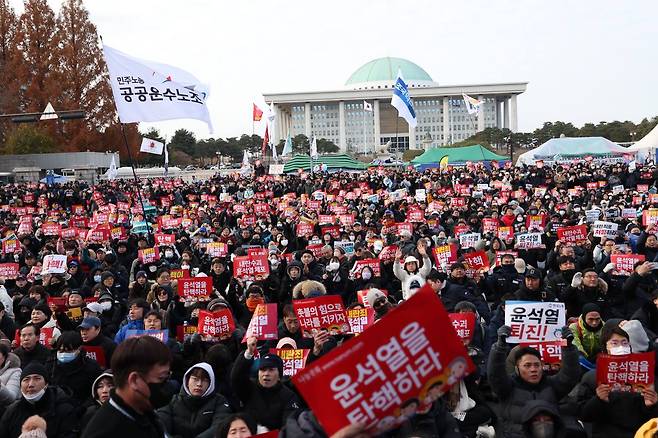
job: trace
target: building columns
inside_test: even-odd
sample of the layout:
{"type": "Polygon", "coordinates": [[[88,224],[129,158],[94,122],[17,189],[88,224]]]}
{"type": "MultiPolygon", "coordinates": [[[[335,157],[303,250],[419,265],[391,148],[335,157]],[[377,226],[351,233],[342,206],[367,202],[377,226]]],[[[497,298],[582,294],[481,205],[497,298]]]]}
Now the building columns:
{"type": "Polygon", "coordinates": [[[503,102],[503,128],[507,128],[508,130],[510,127],[510,121],[509,114],[510,110],[509,99],[505,98],[503,102]]]}
{"type": "Polygon", "coordinates": [[[272,109],[274,113],[274,128],[273,132],[270,132],[271,138],[272,143],[277,144],[280,139],[281,139],[282,135],[282,113],[280,109],[276,104],[272,104],[272,109]]]}
{"type": "Polygon", "coordinates": [[[305,102],[305,109],[304,113],[305,121],[304,128],[305,126],[305,135],[309,140],[310,143],[311,139],[311,104],[307,102],[306,104],[305,102]]]}
{"type": "Polygon", "coordinates": [[[341,153],[345,153],[347,149],[346,138],[346,129],[345,122],[346,124],[345,111],[345,102],[340,100],[339,105],[339,150],[341,153]]]}
{"type": "Polygon", "coordinates": [[[416,142],[415,133],[416,129],[411,127],[409,124],[408,134],[409,136],[409,149],[411,150],[415,150],[416,148],[416,142]]]}
{"type": "Polygon", "coordinates": [[[375,154],[379,153],[381,142],[381,137],[380,114],[380,107],[379,100],[375,98],[373,107],[374,127],[374,137],[373,141],[374,143],[373,147],[375,154]]]}
{"type": "Polygon", "coordinates": [[[517,104],[517,95],[512,95],[510,99],[509,110],[510,108],[510,114],[509,119],[510,125],[510,129],[513,133],[518,131],[518,127],[517,104]]]}
{"type": "Polygon", "coordinates": [[[502,111],[501,102],[497,99],[499,98],[495,98],[495,112],[496,128],[501,129],[502,127],[502,111]]]}
{"type": "Polygon", "coordinates": [[[485,129],[485,122],[484,105],[485,105],[484,101],[485,97],[482,95],[478,95],[478,100],[483,103],[479,106],[477,115],[478,119],[477,130],[479,133],[485,129]]]}
{"type": "Polygon", "coordinates": [[[450,140],[450,128],[449,105],[449,97],[445,96],[442,100],[443,106],[443,140],[440,145],[448,145],[450,140]]]}

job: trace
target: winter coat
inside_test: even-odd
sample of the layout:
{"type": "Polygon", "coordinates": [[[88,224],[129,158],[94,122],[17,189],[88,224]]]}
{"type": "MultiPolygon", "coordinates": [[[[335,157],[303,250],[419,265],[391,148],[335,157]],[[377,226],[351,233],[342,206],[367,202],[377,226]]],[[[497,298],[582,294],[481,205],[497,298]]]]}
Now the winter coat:
{"type": "Polygon", "coordinates": [[[416,273],[411,273],[406,270],[403,264],[397,261],[393,261],[393,274],[399,279],[402,284],[402,294],[404,299],[410,298],[409,284],[409,280],[411,277],[416,275],[425,280],[430,271],[432,266],[431,261],[428,256],[424,256],[421,262],[417,262],[418,270],[416,273]]]}
{"type": "Polygon", "coordinates": [[[143,320],[131,320],[121,327],[117,333],[114,338],[114,343],[119,344],[125,340],[128,330],[144,330],[144,324],[143,320]]]}
{"type": "Polygon", "coordinates": [[[642,324],[651,342],[655,341],[658,336],[658,309],[653,302],[646,303],[633,314],[630,319],[634,319],[639,320],[642,324]]]}
{"type": "Polygon", "coordinates": [[[652,303],[651,294],[658,286],[658,282],[655,275],[651,273],[645,276],[641,276],[635,272],[631,276],[627,278],[623,284],[622,289],[623,296],[625,297],[624,304],[624,315],[631,315],[645,304],[648,303],[652,303]]]}
{"type": "Polygon", "coordinates": [[[95,415],[88,423],[81,436],[83,438],[114,438],[118,437],[127,438],[131,437],[144,438],[161,438],[165,437],[165,430],[157,414],[153,410],[142,415],[138,413],[128,405],[112,390],[110,400],[100,407],[95,415]]]}
{"type": "Polygon", "coordinates": [[[569,327],[574,337],[573,344],[584,357],[589,361],[593,363],[596,361],[596,355],[601,351],[601,335],[603,328],[603,320],[597,331],[591,331],[587,329],[582,314],[578,319],[578,321],[569,325],[569,327]]]}
{"type": "Polygon", "coordinates": [[[257,423],[266,427],[270,430],[280,429],[285,423],[287,418],[299,407],[296,395],[280,382],[272,388],[264,388],[256,381],[251,380],[249,375],[254,359],[247,359],[241,352],[236,359],[231,375],[231,384],[235,393],[244,405],[244,411],[257,421],[257,423]]]}
{"type": "Polygon", "coordinates": [[[37,342],[36,346],[31,351],[27,351],[22,347],[17,348],[14,352],[20,359],[21,367],[24,368],[30,363],[34,361],[39,363],[45,365],[47,361],[51,355],[51,351],[41,344],[42,343],[37,342]]]}
{"type": "Polygon", "coordinates": [[[490,302],[498,303],[503,295],[506,293],[517,290],[524,282],[523,276],[518,273],[513,265],[509,266],[501,266],[494,268],[493,273],[487,277],[486,282],[489,292],[486,299],[490,302]]]}
{"type": "Polygon", "coordinates": [[[103,350],[105,358],[105,368],[110,368],[111,359],[114,352],[117,346],[111,339],[101,333],[97,337],[90,341],[85,343],[83,343],[82,347],[101,347],[103,350]]]}
{"type": "Polygon", "coordinates": [[[215,378],[213,370],[210,365],[204,362],[196,365],[187,370],[183,378],[183,384],[179,394],[174,396],[167,406],[158,410],[157,413],[163,423],[168,434],[173,438],[213,438],[216,428],[232,413],[229,403],[224,396],[215,392],[215,378]],[[204,395],[200,397],[191,395],[188,386],[189,373],[195,368],[203,368],[210,377],[210,384],[204,395]]]}
{"type": "Polygon", "coordinates": [[[21,396],[20,387],[20,373],[21,375],[20,361],[19,357],[13,353],[9,353],[3,365],[0,369],[0,407],[5,407],[12,403],[21,396]]]}
{"type": "Polygon", "coordinates": [[[524,381],[517,375],[510,377],[506,370],[507,346],[498,342],[491,349],[488,365],[488,376],[491,387],[499,398],[500,404],[501,436],[508,438],[521,438],[525,436],[522,430],[522,419],[523,411],[528,402],[535,400],[543,400],[556,406],[561,399],[568,394],[577,383],[580,373],[577,350],[574,346],[567,346],[562,348],[562,368],[555,376],[543,376],[538,384],[530,384],[524,381]]]}
{"type": "Polygon", "coordinates": [[[466,278],[459,280],[451,278],[446,281],[446,285],[440,292],[440,298],[445,307],[448,312],[453,312],[456,304],[462,301],[468,301],[474,304],[478,313],[484,320],[488,322],[490,318],[490,310],[484,297],[476,284],[472,281],[466,278]]]}
{"type": "Polygon", "coordinates": [[[48,380],[50,384],[59,386],[70,391],[72,400],[79,404],[85,402],[90,396],[90,390],[95,380],[102,372],[98,364],[92,359],[87,358],[85,354],[80,352],[74,360],[68,363],[60,363],[53,355],[46,365],[49,376],[48,380]]]}
{"type": "Polygon", "coordinates": [[[29,403],[22,397],[9,406],[0,420],[0,437],[7,438],[17,438],[21,433],[21,428],[26,419],[34,415],[38,415],[44,418],[47,424],[47,438],[77,438],[78,434],[74,403],[62,389],[55,386],[47,386],[42,398],[34,404],[29,403]]]}

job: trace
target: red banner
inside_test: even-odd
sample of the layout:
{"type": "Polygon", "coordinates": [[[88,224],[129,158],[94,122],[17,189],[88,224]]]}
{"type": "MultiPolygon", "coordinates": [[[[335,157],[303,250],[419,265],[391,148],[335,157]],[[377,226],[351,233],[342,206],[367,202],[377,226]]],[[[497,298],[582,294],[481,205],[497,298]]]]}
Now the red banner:
{"type": "Polygon", "coordinates": [[[341,238],[340,237],[340,227],[338,226],[325,226],[321,227],[321,233],[322,235],[329,234],[335,239],[341,238]]]}
{"type": "Polygon", "coordinates": [[[199,311],[197,332],[204,336],[217,337],[223,337],[230,336],[235,330],[235,324],[232,313],[229,309],[224,308],[218,311],[210,312],[205,310],[199,311]]]}
{"type": "Polygon", "coordinates": [[[380,277],[381,275],[380,264],[380,260],[375,258],[376,259],[365,259],[356,261],[351,271],[354,278],[361,278],[361,273],[364,267],[366,266],[370,267],[373,272],[373,277],[380,277]]]}
{"type": "Polygon", "coordinates": [[[475,270],[488,270],[490,267],[488,258],[485,251],[476,251],[464,255],[464,260],[470,269],[475,270]]]}
{"type": "Polygon", "coordinates": [[[376,435],[399,425],[416,413],[428,411],[434,402],[474,369],[473,365],[461,341],[454,332],[447,314],[440,300],[430,287],[426,286],[408,300],[388,313],[383,319],[361,335],[346,342],[312,363],[293,378],[293,382],[317,416],[325,431],[330,436],[349,424],[364,422],[370,435],[376,435]],[[412,399],[419,401],[403,408],[412,399]]]}
{"type": "Polygon", "coordinates": [[[202,299],[207,299],[212,294],[213,282],[211,277],[196,277],[192,278],[180,278],[177,283],[177,287],[178,295],[187,299],[193,298],[202,299]]]}
{"type": "Polygon", "coordinates": [[[308,250],[312,252],[316,258],[319,258],[321,255],[322,248],[325,246],[322,244],[315,244],[313,245],[309,245],[305,248],[308,250]]]}
{"type": "Polygon", "coordinates": [[[4,254],[14,253],[15,252],[20,249],[20,244],[18,240],[16,239],[9,239],[2,241],[2,249],[4,254]]]}
{"type": "Polygon", "coordinates": [[[266,278],[270,272],[267,254],[255,256],[247,255],[249,256],[243,256],[235,257],[233,261],[233,268],[234,276],[241,279],[253,280],[266,278]]]}
{"type": "Polygon", "coordinates": [[[115,227],[110,230],[110,234],[112,239],[121,240],[127,239],[127,234],[125,228],[121,227],[115,227]]]}
{"type": "Polygon", "coordinates": [[[351,329],[351,333],[354,333],[356,335],[361,334],[365,330],[373,325],[375,321],[375,313],[373,307],[366,307],[362,308],[349,309],[347,312],[347,316],[351,329]]]}
{"type": "Polygon", "coordinates": [[[337,295],[326,295],[318,297],[298,300],[293,300],[293,308],[298,319],[303,333],[305,337],[311,337],[318,331],[324,329],[328,330],[330,334],[340,334],[349,333],[350,329],[345,309],[343,305],[341,297],[337,295]]]}
{"type": "Polygon", "coordinates": [[[331,224],[335,223],[335,217],[332,215],[331,215],[322,214],[318,215],[318,223],[321,224],[331,224]]]}
{"type": "Polygon", "coordinates": [[[110,232],[109,229],[103,229],[98,228],[89,230],[86,240],[92,242],[100,243],[108,241],[110,236],[110,232]]]}
{"type": "Polygon", "coordinates": [[[154,263],[160,259],[160,255],[158,246],[153,248],[147,248],[138,250],[138,258],[141,263],[144,264],[154,263]]]}
{"type": "Polygon", "coordinates": [[[645,352],[626,355],[616,356],[607,355],[602,353],[597,356],[596,367],[597,385],[604,384],[611,385],[613,391],[627,391],[638,392],[643,388],[653,386],[654,382],[655,356],[655,352],[645,352]]]}
{"type": "Polygon", "coordinates": [[[46,223],[42,225],[41,229],[44,236],[59,236],[61,232],[61,225],[57,223],[46,223]]]}
{"type": "Polygon", "coordinates": [[[564,227],[558,228],[557,233],[558,239],[564,242],[573,243],[578,243],[587,240],[587,225],[583,225],[564,227]]]}
{"type": "Polygon", "coordinates": [[[19,263],[2,263],[0,266],[0,278],[10,279],[14,279],[18,276],[19,270],[19,263]]]}
{"type": "Polygon", "coordinates": [[[398,245],[390,245],[383,248],[378,256],[381,261],[394,261],[395,259],[395,255],[398,249],[398,245]]]}
{"type": "Polygon", "coordinates": [[[176,238],[175,234],[154,233],[154,237],[156,245],[174,245],[176,242],[176,238]]]}
{"type": "Polygon", "coordinates": [[[278,339],[277,314],[277,303],[271,304],[260,304],[256,307],[242,341],[244,343],[250,337],[257,337],[258,340],[274,340],[278,339]]]}
{"type": "Polygon", "coordinates": [[[406,219],[410,222],[415,222],[420,223],[425,221],[425,214],[423,210],[418,208],[410,208],[407,213],[406,219]]]}
{"type": "Polygon", "coordinates": [[[296,225],[296,231],[298,236],[300,236],[307,237],[312,235],[314,231],[314,225],[310,223],[302,221],[296,225]]]}
{"type": "Polygon", "coordinates": [[[170,279],[173,280],[177,280],[185,278],[190,278],[190,274],[189,269],[173,269],[171,270],[170,271],[170,279]]]}
{"type": "Polygon", "coordinates": [[[84,345],[83,348],[86,354],[87,358],[95,360],[102,369],[105,369],[107,364],[106,363],[105,352],[101,346],[90,346],[84,345]]]}
{"type": "Polygon", "coordinates": [[[305,368],[307,359],[311,349],[270,349],[270,353],[275,354],[281,358],[283,362],[283,375],[291,377],[295,376],[299,371],[305,368]]]}
{"type": "Polygon", "coordinates": [[[634,267],[636,263],[645,261],[645,255],[641,254],[612,254],[610,258],[611,258],[611,263],[615,264],[615,271],[620,275],[625,275],[630,276],[634,271],[634,267]]]}
{"type": "Polygon", "coordinates": [[[551,341],[532,343],[520,343],[519,346],[523,348],[524,347],[531,347],[535,349],[540,352],[543,362],[549,364],[556,364],[561,363],[562,355],[562,339],[557,341],[551,341]]]}
{"type": "Polygon", "coordinates": [[[475,313],[469,312],[463,313],[450,313],[449,316],[451,322],[458,336],[466,343],[472,341],[475,331],[475,313]]]}
{"type": "Polygon", "coordinates": [[[457,261],[457,246],[454,244],[448,244],[440,246],[434,247],[432,250],[432,254],[434,257],[435,262],[438,267],[443,267],[448,265],[457,261]]]}
{"type": "Polygon", "coordinates": [[[396,233],[399,237],[403,231],[407,231],[412,234],[413,234],[413,224],[408,222],[404,222],[400,223],[396,223],[396,233]]]}
{"type": "Polygon", "coordinates": [[[212,257],[226,257],[228,254],[228,244],[221,242],[209,242],[206,247],[206,253],[212,257]]]}

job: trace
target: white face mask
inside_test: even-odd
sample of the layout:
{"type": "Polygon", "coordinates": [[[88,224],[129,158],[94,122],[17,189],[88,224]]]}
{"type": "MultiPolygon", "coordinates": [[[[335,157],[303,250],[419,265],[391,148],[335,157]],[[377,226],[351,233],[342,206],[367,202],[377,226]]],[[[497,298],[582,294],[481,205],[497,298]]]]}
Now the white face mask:
{"type": "Polygon", "coordinates": [[[288,240],[284,239],[281,240],[281,245],[283,246],[287,246],[288,244],[288,240]]]}
{"type": "Polygon", "coordinates": [[[371,279],[372,275],[370,272],[367,271],[362,273],[362,277],[364,280],[368,280],[371,279]]]}
{"type": "Polygon", "coordinates": [[[21,391],[23,398],[24,396],[25,400],[31,404],[35,404],[36,403],[44,396],[45,392],[45,387],[38,392],[34,394],[26,394],[22,392],[21,391]]]}
{"type": "Polygon", "coordinates": [[[152,272],[156,272],[157,270],[157,266],[153,265],[151,266],[149,266],[149,271],[152,272]]]}
{"type": "Polygon", "coordinates": [[[94,282],[99,283],[101,280],[101,275],[96,275],[93,277],[94,281],[94,282]]]}
{"type": "Polygon", "coordinates": [[[335,271],[339,269],[340,265],[338,262],[330,262],[327,269],[330,271],[335,271]]]}
{"type": "Polygon", "coordinates": [[[175,254],[171,251],[165,251],[165,258],[172,258],[174,255],[175,254]]]}
{"type": "Polygon", "coordinates": [[[625,346],[620,346],[613,347],[609,350],[609,354],[615,356],[626,355],[631,354],[631,347],[627,345],[625,346]]]}

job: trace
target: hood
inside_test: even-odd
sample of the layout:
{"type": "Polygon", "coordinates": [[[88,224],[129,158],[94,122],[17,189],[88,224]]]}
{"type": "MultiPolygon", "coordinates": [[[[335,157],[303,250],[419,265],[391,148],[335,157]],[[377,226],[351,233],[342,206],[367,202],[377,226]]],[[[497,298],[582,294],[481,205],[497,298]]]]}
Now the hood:
{"type": "Polygon", "coordinates": [[[200,368],[204,370],[209,375],[210,379],[210,384],[205,392],[201,397],[206,397],[209,395],[214,393],[215,387],[215,377],[214,372],[210,364],[205,362],[201,362],[190,367],[186,372],[183,379],[183,384],[182,388],[188,396],[192,396],[189,390],[188,385],[188,377],[191,371],[196,368],[200,368]]]}
{"type": "Polygon", "coordinates": [[[105,371],[96,378],[93,383],[91,391],[92,393],[92,398],[97,401],[98,401],[98,397],[96,393],[96,389],[98,384],[102,378],[107,377],[114,379],[113,374],[109,371],[105,371]]]}
{"type": "Polygon", "coordinates": [[[2,368],[0,368],[0,373],[3,372],[8,369],[13,368],[20,368],[21,362],[19,357],[15,354],[10,352],[2,368]]]}
{"type": "Polygon", "coordinates": [[[522,424],[527,436],[532,436],[529,429],[530,426],[529,421],[539,413],[545,413],[553,417],[555,426],[555,431],[559,432],[564,426],[556,406],[553,404],[543,400],[534,400],[526,404],[522,411],[521,418],[522,424]]]}

